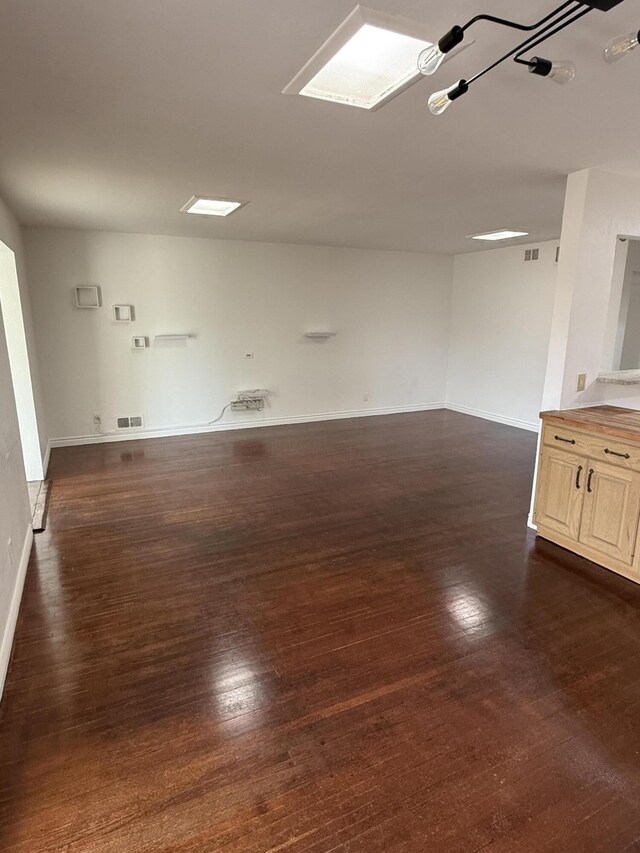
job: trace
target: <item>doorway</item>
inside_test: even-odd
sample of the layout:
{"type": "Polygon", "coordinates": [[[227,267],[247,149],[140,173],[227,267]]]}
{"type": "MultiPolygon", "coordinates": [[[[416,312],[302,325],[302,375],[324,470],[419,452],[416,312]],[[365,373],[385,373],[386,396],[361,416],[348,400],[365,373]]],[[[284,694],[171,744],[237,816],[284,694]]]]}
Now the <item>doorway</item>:
{"type": "Polygon", "coordinates": [[[28,481],[43,481],[44,475],[30,365],[28,354],[24,320],[14,252],[0,240],[0,303],[15,399],[26,477],[28,481]]]}

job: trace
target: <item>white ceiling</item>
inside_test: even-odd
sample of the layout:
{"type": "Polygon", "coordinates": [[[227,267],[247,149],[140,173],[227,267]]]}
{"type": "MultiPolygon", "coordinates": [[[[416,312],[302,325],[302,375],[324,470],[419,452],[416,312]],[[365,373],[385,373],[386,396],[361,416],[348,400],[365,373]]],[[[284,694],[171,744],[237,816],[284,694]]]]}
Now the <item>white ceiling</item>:
{"type": "MultiPolygon", "coordinates": [[[[612,67],[602,62],[601,51],[610,36],[640,27],[640,3],[628,0],[609,13],[595,11],[536,52],[554,58],[574,58],[579,76],[564,88],[508,62],[486,77],[442,117],[431,117],[424,104],[429,93],[474,73],[518,41],[516,32],[481,23],[472,32],[476,43],[443,66],[435,77],[420,82],[375,113],[300,97],[281,95],[282,89],[356,4],[351,0],[0,0],[0,191],[23,223],[154,233],[426,251],[460,252],[480,249],[464,235],[505,227],[529,231],[535,241],[559,235],[566,174],[591,165],[633,170],[640,169],[639,50],[612,67]],[[252,200],[248,206],[227,219],[193,217],[179,209],[195,193],[252,200]]],[[[526,7],[525,17],[532,21],[556,5],[556,0],[514,4],[511,0],[369,0],[373,8],[427,22],[435,40],[452,25],[482,11],[513,17],[515,6],[526,7]]]]}

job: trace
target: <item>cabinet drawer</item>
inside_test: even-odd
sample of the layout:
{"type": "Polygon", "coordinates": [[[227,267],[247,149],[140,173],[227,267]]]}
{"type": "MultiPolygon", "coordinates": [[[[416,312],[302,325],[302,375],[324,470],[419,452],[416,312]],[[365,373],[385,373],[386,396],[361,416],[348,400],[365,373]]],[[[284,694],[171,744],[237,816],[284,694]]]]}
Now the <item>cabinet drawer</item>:
{"type": "Polygon", "coordinates": [[[544,424],[543,435],[543,444],[548,447],[553,447],[557,449],[564,449],[574,454],[585,455],[597,461],[621,466],[630,470],[640,471],[640,445],[627,443],[603,434],[583,432],[579,430],[558,425],[552,422],[548,422],[544,424]]]}

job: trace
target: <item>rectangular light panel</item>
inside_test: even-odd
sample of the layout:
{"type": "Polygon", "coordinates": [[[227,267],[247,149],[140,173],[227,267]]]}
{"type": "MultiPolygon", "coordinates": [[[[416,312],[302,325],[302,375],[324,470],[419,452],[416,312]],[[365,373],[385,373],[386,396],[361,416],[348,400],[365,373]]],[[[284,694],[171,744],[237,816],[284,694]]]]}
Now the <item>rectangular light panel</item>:
{"type": "Polygon", "coordinates": [[[489,241],[497,241],[521,237],[528,236],[528,232],[508,230],[504,229],[505,230],[500,230],[483,234],[474,235],[470,235],[471,239],[489,241]]]}
{"type": "Polygon", "coordinates": [[[181,209],[182,212],[211,216],[227,216],[245,204],[246,202],[237,201],[194,196],[181,209]]]}
{"type": "Polygon", "coordinates": [[[284,90],[284,94],[297,94],[371,110],[379,107],[421,77],[417,67],[419,53],[433,44],[424,35],[421,26],[412,21],[381,13],[358,6],[284,90]]]}
{"type": "Polygon", "coordinates": [[[369,110],[416,76],[417,57],[424,48],[430,45],[426,42],[381,28],[366,23],[329,61],[300,92],[301,95],[342,103],[369,110]]]}

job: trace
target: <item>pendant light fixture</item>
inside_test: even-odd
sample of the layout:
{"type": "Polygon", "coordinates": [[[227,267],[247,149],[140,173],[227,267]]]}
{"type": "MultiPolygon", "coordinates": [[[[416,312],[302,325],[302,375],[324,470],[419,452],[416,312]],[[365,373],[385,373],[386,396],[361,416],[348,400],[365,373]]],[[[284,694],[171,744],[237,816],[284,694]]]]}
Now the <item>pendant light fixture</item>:
{"type": "MultiPolygon", "coordinates": [[[[433,115],[440,115],[457,99],[467,92],[471,85],[508,59],[527,67],[530,73],[547,78],[559,84],[564,84],[572,80],[576,72],[575,64],[569,60],[553,61],[537,55],[527,59],[524,55],[594,10],[609,11],[624,0],[591,0],[584,2],[577,0],[568,0],[533,24],[527,25],[485,14],[475,16],[462,26],[455,25],[435,44],[422,51],[418,58],[418,68],[423,75],[430,76],[436,72],[450,51],[464,40],[466,31],[476,23],[483,21],[529,33],[527,38],[488,66],[468,79],[459,80],[456,84],[434,93],[428,100],[428,108],[433,115]]],[[[603,55],[608,62],[615,62],[639,44],[640,33],[636,32],[610,40],[603,55]]]]}

